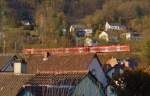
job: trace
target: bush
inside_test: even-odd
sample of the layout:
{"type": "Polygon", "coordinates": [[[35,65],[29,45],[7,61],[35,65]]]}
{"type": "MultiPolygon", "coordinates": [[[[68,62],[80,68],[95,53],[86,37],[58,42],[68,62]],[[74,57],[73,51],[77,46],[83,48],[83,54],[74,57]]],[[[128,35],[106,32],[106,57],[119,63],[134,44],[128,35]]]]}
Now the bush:
{"type": "Polygon", "coordinates": [[[129,71],[124,71],[126,72],[122,75],[114,78],[114,81],[122,80],[124,82],[122,82],[118,85],[121,85],[121,83],[124,85],[122,89],[122,86],[120,86],[112,85],[115,86],[116,90],[117,90],[118,96],[149,96],[150,92],[149,89],[150,91],[150,81],[149,83],[150,79],[150,75],[149,74],[142,71],[141,70],[131,71],[127,70],[129,71]]]}

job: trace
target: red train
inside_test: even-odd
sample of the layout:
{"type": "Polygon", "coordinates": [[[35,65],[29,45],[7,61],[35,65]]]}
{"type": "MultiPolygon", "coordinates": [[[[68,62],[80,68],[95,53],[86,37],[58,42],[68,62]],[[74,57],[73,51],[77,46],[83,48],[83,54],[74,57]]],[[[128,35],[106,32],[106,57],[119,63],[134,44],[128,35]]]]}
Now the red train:
{"type": "Polygon", "coordinates": [[[110,46],[103,46],[87,47],[83,47],[67,48],[26,48],[22,50],[22,53],[25,54],[43,54],[43,52],[47,52],[51,54],[71,54],[86,53],[98,53],[103,52],[101,53],[106,52],[106,53],[109,52],[128,52],[130,51],[130,47],[127,45],[112,45],[110,46]]]}

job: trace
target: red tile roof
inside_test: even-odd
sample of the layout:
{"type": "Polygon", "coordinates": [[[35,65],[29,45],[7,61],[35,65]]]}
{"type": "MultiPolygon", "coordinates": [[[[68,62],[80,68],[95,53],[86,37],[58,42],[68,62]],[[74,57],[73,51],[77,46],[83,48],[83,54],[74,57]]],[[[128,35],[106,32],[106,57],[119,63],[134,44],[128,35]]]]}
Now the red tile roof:
{"type": "Polygon", "coordinates": [[[27,72],[30,73],[73,73],[71,72],[76,73],[76,72],[78,73],[82,73],[86,72],[87,74],[88,70],[88,67],[91,62],[92,58],[93,58],[94,54],[90,54],[82,55],[84,54],[81,54],[77,55],[73,55],[57,56],[55,55],[49,56],[47,61],[43,61],[43,56],[35,55],[31,55],[33,56],[28,57],[27,61],[28,65],[27,63],[27,70],[28,68],[27,72]]]}
{"type": "MultiPolygon", "coordinates": [[[[59,73],[59,74],[64,73],[80,73],[89,72],[88,67],[91,62],[91,61],[94,56],[94,54],[77,54],[75,55],[66,55],[62,56],[54,55],[49,56],[47,61],[43,61],[43,56],[41,55],[32,55],[27,58],[27,64],[28,62],[27,69],[28,69],[27,72],[30,73],[59,73]]],[[[102,64],[106,64],[106,63],[109,59],[113,57],[116,58],[120,58],[118,59],[126,57],[130,54],[126,53],[98,53],[96,54],[99,60],[102,64]]]]}

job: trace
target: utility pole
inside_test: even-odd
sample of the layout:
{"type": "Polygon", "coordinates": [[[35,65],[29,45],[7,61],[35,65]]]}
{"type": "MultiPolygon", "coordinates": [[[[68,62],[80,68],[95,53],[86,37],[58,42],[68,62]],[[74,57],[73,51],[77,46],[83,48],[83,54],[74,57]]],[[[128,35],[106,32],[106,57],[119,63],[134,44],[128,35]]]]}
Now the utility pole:
{"type": "Polygon", "coordinates": [[[6,52],[6,42],[4,37],[3,44],[3,54],[7,53],[6,52]]]}
{"type": "Polygon", "coordinates": [[[42,41],[42,46],[43,52],[42,53],[44,54],[45,40],[46,42],[45,37],[45,33],[46,29],[45,31],[46,26],[45,28],[46,23],[45,25],[46,21],[46,16],[44,11],[46,11],[46,8],[45,7],[47,6],[43,5],[42,6],[42,11],[40,15],[41,15],[40,18],[41,19],[40,24],[41,25],[40,28],[40,33],[42,41]]]}

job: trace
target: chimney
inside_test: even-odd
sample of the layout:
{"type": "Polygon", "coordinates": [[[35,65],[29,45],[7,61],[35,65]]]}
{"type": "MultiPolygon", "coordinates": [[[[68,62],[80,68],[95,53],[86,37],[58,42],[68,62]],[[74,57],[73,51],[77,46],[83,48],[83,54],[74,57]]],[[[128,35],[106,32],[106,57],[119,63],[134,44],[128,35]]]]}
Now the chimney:
{"type": "Polygon", "coordinates": [[[22,61],[24,60],[17,60],[14,64],[14,73],[17,74],[21,74],[26,72],[26,63],[22,61]]]}
{"type": "Polygon", "coordinates": [[[48,52],[44,52],[44,56],[43,61],[47,61],[48,59],[49,53],[48,52]]]}

